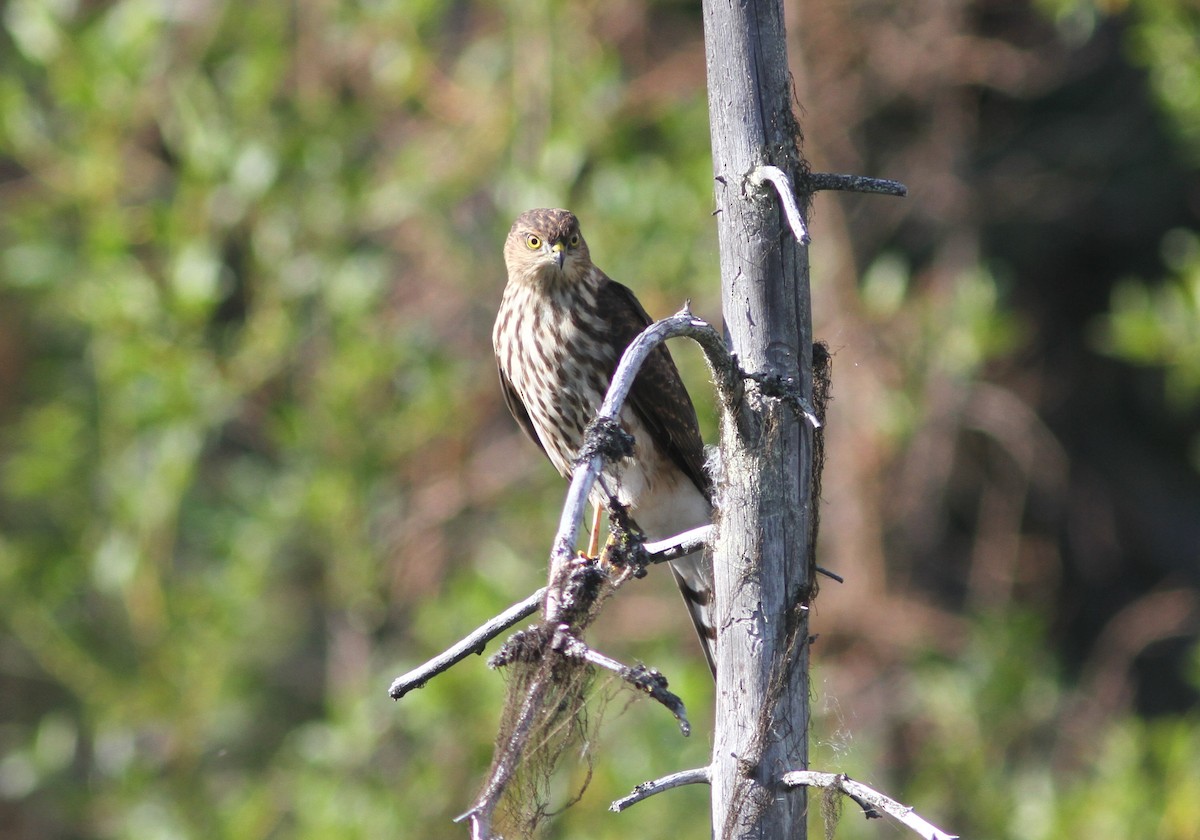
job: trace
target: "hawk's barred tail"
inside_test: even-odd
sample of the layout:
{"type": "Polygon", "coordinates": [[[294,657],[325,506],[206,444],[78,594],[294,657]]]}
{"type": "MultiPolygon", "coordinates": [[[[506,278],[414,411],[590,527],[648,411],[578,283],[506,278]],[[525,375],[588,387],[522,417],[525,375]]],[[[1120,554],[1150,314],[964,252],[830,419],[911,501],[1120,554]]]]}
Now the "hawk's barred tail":
{"type": "Polygon", "coordinates": [[[715,661],[716,619],[713,600],[714,592],[712,560],[710,550],[705,549],[669,564],[700,640],[706,659],[715,678],[716,672],[715,661]]]}

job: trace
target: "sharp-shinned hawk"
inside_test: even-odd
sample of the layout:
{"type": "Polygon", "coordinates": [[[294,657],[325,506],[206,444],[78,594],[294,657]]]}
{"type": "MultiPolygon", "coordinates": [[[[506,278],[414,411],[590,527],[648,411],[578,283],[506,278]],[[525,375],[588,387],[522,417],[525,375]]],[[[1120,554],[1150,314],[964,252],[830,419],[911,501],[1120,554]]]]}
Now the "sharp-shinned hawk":
{"type": "MultiPolygon", "coordinates": [[[[562,476],[569,477],[586,427],[598,410],[623,351],[652,320],[630,290],[608,277],[593,264],[575,215],[563,209],[534,209],[520,215],[509,232],[504,251],[508,280],[492,335],[505,401],[526,434],[541,447],[562,476]]],[[[635,437],[634,455],[607,468],[603,479],[650,540],[663,539],[712,521],[712,483],[704,469],[704,453],[695,410],[667,348],[660,344],[642,366],[619,418],[622,426],[635,437]]],[[[670,564],[714,673],[711,557],[704,550],[670,564]]],[[[593,504],[606,505],[605,493],[598,486],[592,493],[593,504]]]]}

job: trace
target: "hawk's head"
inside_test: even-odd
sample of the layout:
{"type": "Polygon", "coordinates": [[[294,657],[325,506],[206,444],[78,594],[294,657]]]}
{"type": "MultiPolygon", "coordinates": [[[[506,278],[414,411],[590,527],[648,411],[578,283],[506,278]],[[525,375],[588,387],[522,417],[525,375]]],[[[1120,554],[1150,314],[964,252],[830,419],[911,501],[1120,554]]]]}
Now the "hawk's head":
{"type": "Polygon", "coordinates": [[[582,279],[591,266],[588,248],[580,232],[578,220],[574,214],[564,209],[534,209],[521,214],[512,227],[506,241],[504,253],[509,277],[532,280],[575,282],[582,279]]]}

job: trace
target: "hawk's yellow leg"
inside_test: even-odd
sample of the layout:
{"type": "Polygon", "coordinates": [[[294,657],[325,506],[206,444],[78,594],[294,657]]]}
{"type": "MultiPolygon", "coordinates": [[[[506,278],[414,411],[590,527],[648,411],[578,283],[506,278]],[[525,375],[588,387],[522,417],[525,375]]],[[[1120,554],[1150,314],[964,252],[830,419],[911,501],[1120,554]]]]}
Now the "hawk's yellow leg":
{"type": "Polygon", "coordinates": [[[599,546],[599,534],[601,523],[602,508],[598,506],[594,506],[594,511],[589,541],[588,546],[587,557],[592,558],[597,557],[599,546]]]}

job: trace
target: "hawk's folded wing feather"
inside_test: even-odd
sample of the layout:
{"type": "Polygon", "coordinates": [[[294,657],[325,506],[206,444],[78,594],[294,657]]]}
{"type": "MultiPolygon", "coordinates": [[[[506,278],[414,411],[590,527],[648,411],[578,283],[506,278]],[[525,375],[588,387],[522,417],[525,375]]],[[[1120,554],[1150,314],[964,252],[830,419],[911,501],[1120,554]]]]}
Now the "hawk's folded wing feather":
{"type": "Polygon", "coordinates": [[[505,402],[511,414],[517,421],[523,432],[547,454],[545,447],[539,437],[533,422],[524,404],[508,376],[498,364],[497,368],[502,387],[502,391],[505,402]]]}
{"type": "MultiPolygon", "coordinates": [[[[666,346],[660,344],[649,356],[641,368],[630,392],[630,404],[654,439],[654,443],[683,471],[710,502],[712,498],[712,482],[704,468],[704,449],[694,406],[666,346]]],[[[613,340],[623,351],[652,321],[631,290],[607,277],[598,294],[598,306],[608,317],[614,329],[613,340]]]]}

